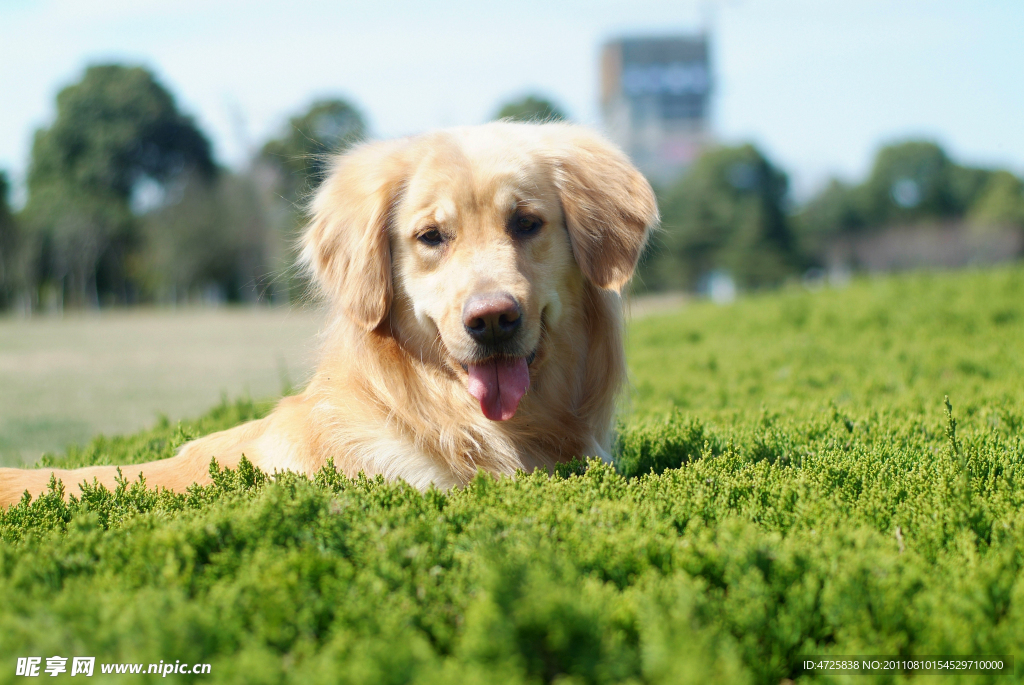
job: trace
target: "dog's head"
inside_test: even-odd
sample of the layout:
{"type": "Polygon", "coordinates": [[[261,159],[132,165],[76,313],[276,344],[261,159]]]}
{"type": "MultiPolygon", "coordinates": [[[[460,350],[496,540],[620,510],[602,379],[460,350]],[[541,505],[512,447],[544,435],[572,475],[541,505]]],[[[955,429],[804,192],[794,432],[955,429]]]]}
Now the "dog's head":
{"type": "Polygon", "coordinates": [[[516,124],[505,122],[445,131],[414,138],[365,144],[339,157],[312,204],[313,219],[303,238],[303,258],[321,289],[354,322],[370,332],[384,327],[421,357],[446,366],[462,378],[488,419],[511,419],[530,384],[531,366],[544,352],[545,336],[557,329],[565,305],[582,297],[583,278],[601,288],[620,290],[630,278],[650,227],[657,221],[657,208],[650,185],[619,151],[590,131],[566,124],[516,124]]]}

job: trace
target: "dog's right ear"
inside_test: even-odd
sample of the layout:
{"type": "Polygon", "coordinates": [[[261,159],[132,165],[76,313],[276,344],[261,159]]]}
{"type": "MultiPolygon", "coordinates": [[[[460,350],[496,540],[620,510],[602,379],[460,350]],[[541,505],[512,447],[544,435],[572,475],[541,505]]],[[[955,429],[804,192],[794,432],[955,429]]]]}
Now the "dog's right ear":
{"type": "Polygon", "coordinates": [[[649,183],[622,152],[599,135],[574,125],[555,123],[541,126],[545,140],[543,152],[553,163],[555,184],[558,189],[574,257],[588,280],[600,287],[620,292],[632,276],[651,229],[657,224],[659,216],[655,195],[649,183]]]}
{"type": "Polygon", "coordinates": [[[402,190],[408,170],[407,153],[409,142],[401,140],[365,143],[337,157],[328,176],[316,193],[310,208],[311,220],[301,239],[301,261],[310,271],[319,290],[365,330],[375,330],[387,316],[392,298],[391,261],[388,228],[392,208],[402,190]]]}

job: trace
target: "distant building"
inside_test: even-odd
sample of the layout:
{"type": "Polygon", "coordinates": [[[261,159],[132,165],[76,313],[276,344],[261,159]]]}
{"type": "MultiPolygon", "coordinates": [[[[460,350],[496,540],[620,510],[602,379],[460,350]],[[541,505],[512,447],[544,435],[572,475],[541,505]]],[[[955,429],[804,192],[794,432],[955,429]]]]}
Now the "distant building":
{"type": "Polygon", "coordinates": [[[633,38],[616,40],[604,45],[601,65],[603,117],[608,133],[627,153],[638,167],[655,183],[666,183],[675,179],[711,141],[709,121],[709,101],[712,84],[706,35],[687,37],[633,38]]]}

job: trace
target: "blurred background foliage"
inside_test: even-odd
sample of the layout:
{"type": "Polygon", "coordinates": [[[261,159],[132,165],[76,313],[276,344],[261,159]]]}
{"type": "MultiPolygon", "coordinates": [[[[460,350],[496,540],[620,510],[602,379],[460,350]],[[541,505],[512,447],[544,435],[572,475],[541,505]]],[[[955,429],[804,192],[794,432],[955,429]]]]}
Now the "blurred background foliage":
{"type": "Polygon", "coordinates": [[[347,148],[366,137],[367,127],[362,114],[351,104],[342,100],[332,99],[315,102],[305,113],[291,118],[283,135],[266,143],[260,153],[260,159],[272,167],[280,175],[276,182],[283,196],[292,203],[298,204],[314,190],[324,178],[330,156],[347,148]]]}
{"type": "Polygon", "coordinates": [[[560,121],[568,119],[560,107],[550,100],[543,97],[532,95],[528,95],[519,99],[511,101],[503,105],[495,114],[494,119],[509,119],[514,121],[531,122],[539,122],[560,121]]]}
{"type": "Polygon", "coordinates": [[[702,155],[680,179],[661,193],[662,233],[656,234],[652,248],[655,252],[642,271],[644,287],[655,290],[678,289],[692,290],[700,287],[702,278],[717,270],[726,270],[735,275],[742,286],[757,287],[779,282],[797,269],[800,259],[796,253],[790,224],[785,211],[788,177],[752,145],[714,148],[702,155]]]}
{"type": "Polygon", "coordinates": [[[640,268],[639,291],[675,289],[706,291],[708,276],[725,271],[744,289],[769,287],[794,278],[845,275],[851,270],[894,270],[901,267],[951,267],[1018,259],[1024,249],[1024,182],[1008,170],[976,168],[955,163],[936,142],[913,140],[887,144],[877,152],[869,176],[858,184],[834,178],[802,204],[795,203],[788,191],[786,174],[753,145],[711,147],[674,183],[658,189],[663,229],[655,235],[640,268]]]}
{"type": "Polygon", "coordinates": [[[1024,207],[1024,198],[1020,180],[1007,171],[975,168],[959,165],[950,160],[942,148],[933,142],[909,141],[886,146],[878,152],[868,179],[858,185],[850,185],[834,179],[799,211],[796,217],[799,230],[808,238],[820,239],[837,234],[871,231],[890,226],[934,221],[971,219],[981,224],[1023,227],[1020,212],[1024,207]]]}
{"type": "Polygon", "coordinates": [[[15,258],[15,250],[17,237],[17,227],[9,204],[10,184],[6,173],[0,171],[0,307],[6,307],[10,305],[9,298],[17,285],[22,279],[18,277],[17,270],[19,266],[15,258]]]}
{"type": "MultiPolygon", "coordinates": [[[[144,68],[113,64],[88,67],[80,81],[59,92],[54,122],[34,135],[24,207],[12,209],[9,178],[0,171],[0,308],[31,311],[154,303],[289,302],[303,296],[304,285],[293,270],[295,238],[302,225],[304,203],[323,179],[331,156],[368,136],[368,123],[357,105],[340,99],[320,99],[289,120],[277,137],[258,146],[246,168],[231,171],[216,165],[207,135],[178,106],[173,95],[144,68]]],[[[1024,182],[1008,170],[969,167],[955,162],[935,141],[898,141],[879,149],[868,177],[858,182],[835,178],[804,202],[793,201],[786,172],[752,144],[711,146],[675,181],[657,187],[663,223],[642,261],[634,292],[668,290],[707,291],[714,276],[724,274],[741,289],[761,289],[813,274],[820,278],[859,269],[875,270],[924,265],[953,266],[1018,258],[1024,248],[1024,182]],[[938,255],[913,255],[939,249],[938,255]]],[[[526,121],[565,120],[569,116],[552,100],[532,93],[500,105],[493,118],[526,121]]]]}
{"type": "Polygon", "coordinates": [[[51,127],[36,132],[28,176],[28,201],[23,212],[24,246],[32,262],[27,269],[32,284],[55,286],[57,297],[71,305],[97,306],[101,300],[129,303],[140,299],[130,257],[139,247],[140,231],[133,204],[144,199],[145,189],[171,189],[193,175],[210,184],[217,175],[208,139],[189,118],[179,113],[172,95],[144,69],[109,65],[89,67],[80,82],[64,89],[57,95],[57,116],[51,127]]]}
{"type": "Polygon", "coordinates": [[[365,121],[354,105],[338,99],[318,101],[291,119],[278,138],[266,142],[245,168],[233,171],[216,166],[208,138],[191,118],[181,112],[173,96],[147,69],[117,65],[89,66],[79,82],[65,88],[57,95],[57,115],[52,125],[35,133],[27,182],[27,202],[18,213],[11,210],[7,177],[0,174],[0,307],[30,312],[116,305],[286,301],[301,296],[302,287],[291,269],[295,234],[302,222],[302,204],[323,178],[328,158],[366,135],[365,121]]]}

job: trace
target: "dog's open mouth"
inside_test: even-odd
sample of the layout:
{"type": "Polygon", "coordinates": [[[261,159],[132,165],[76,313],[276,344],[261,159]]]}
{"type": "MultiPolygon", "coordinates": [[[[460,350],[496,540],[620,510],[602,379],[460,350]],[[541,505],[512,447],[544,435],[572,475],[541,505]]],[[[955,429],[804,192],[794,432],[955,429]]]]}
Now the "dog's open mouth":
{"type": "Polygon", "coordinates": [[[529,366],[537,354],[533,353],[527,357],[494,357],[478,363],[462,365],[468,375],[468,392],[479,401],[482,413],[490,420],[499,421],[510,420],[515,414],[521,400],[530,386],[529,366]]]}

